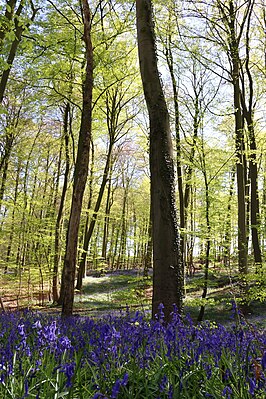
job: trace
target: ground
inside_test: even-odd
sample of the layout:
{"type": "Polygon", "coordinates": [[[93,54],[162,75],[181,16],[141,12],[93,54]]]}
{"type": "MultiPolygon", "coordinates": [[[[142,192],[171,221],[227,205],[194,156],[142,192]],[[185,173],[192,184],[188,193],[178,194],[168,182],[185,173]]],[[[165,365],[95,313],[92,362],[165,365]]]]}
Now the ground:
{"type": "MultiPolygon", "coordinates": [[[[142,271],[136,270],[117,271],[104,273],[98,272],[93,272],[84,279],[83,289],[80,291],[76,291],[74,309],[75,314],[79,313],[86,314],[94,317],[98,317],[104,313],[124,309],[128,306],[133,310],[141,309],[147,311],[151,309],[152,289],[151,275],[147,278],[143,278],[142,271]]],[[[208,297],[205,303],[205,319],[223,323],[231,322],[232,306],[232,301],[238,296],[236,280],[227,276],[212,270],[210,274],[210,287],[208,291],[208,297]]],[[[60,313],[60,309],[52,304],[49,292],[47,288],[43,292],[38,291],[38,287],[30,292],[25,287],[18,290],[12,277],[8,276],[2,276],[2,291],[1,295],[2,303],[2,308],[7,311],[19,308],[29,307],[51,313],[60,313]]],[[[202,303],[201,296],[201,287],[203,283],[203,274],[199,269],[194,276],[187,279],[185,306],[185,312],[189,313],[195,321],[202,303]]],[[[253,301],[250,305],[250,310],[246,317],[250,322],[260,324],[261,327],[266,327],[266,306],[265,302],[253,301]]]]}

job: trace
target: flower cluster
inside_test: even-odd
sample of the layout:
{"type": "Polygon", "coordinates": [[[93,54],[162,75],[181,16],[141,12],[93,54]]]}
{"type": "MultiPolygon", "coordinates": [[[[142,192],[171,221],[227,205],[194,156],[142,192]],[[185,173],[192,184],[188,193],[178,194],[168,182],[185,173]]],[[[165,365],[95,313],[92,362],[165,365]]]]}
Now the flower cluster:
{"type": "Polygon", "coordinates": [[[266,397],[266,336],[261,332],[243,324],[229,328],[213,323],[193,324],[189,317],[181,318],[175,310],[173,313],[172,322],[166,325],[163,321],[163,307],[159,308],[157,320],[152,321],[139,311],[133,316],[128,312],[117,316],[111,315],[100,320],[93,320],[87,317],[68,318],[67,322],[59,318],[54,318],[31,312],[2,314],[0,318],[0,398],[26,398],[47,399],[56,397],[105,399],[142,398],[164,399],[169,398],[225,398],[229,399],[258,398],[266,397]]]}

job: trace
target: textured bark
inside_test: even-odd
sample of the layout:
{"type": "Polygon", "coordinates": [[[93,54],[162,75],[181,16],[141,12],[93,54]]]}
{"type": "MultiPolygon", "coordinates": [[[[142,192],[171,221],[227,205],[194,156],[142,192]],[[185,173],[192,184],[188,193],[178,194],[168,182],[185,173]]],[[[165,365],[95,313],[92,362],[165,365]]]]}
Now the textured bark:
{"type": "Polygon", "coordinates": [[[151,199],[152,213],[153,245],[154,260],[152,314],[154,318],[159,306],[163,302],[165,314],[165,321],[169,320],[174,302],[182,312],[184,289],[184,273],[179,251],[179,235],[176,218],[175,193],[174,189],[175,185],[174,169],[172,147],[170,132],[169,116],[158,71],[152,12],[152,5],[150,0],[136,0],[137,14],[138,49],[139,53],[140,68],[146,102],[149,114],[150,126],[150,159],[151,181],[151,199]]]}
{"type": "Polygon", "coordinates": [[[183,264],[183,268],[185,269],[185,233],[184,231],[186,227],[185,209],[183,187],[182,167],[181,160],[181,151],[180,128],[180,116],[179,109],[178,92],[178,88],[174,72],[174,68],[173,57],[171,47],[171,36],[168,39],[168,44],[166,54],[167,63],[171,78],[173,93],[174,104],[175,116],[175,125],[176,147],[176,156],[177,178],[178,192],[179,204],[180,226],[181,230],[180,239],[180,250],[181,260],[183,264]]]}
{"type": "Polygon", "coordinates": [[[74,178],[72,199],[69,223],[67,232],[66,249],[62,279],[64,282],[64,289],[62,293],[62,316],[66,317],[72,315],[73,311],[75,277],[78,237],[83,197],[88,174],[89,154],[91,131],[92,98],[93,80],[93,52],[91,38],[91,12],[87,0],[82,0],[82,5],[84,29],[84,38],[86,49],[86,71],[83,86],[83,103],[77,155],[74,173],[74,178]]]}

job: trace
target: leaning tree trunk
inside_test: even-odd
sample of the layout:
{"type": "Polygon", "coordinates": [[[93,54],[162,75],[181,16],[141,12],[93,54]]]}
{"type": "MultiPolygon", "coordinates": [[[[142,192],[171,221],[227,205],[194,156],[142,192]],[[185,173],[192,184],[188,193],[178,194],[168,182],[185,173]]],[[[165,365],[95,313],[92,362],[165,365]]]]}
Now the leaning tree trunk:
{"type": "Polygon", "coordinates": [[[149,114],[150,126],[150,161],[151,183],[151,194],[153,241],[154,260],[152,314],[154,318],[160,304],[164,304],[165,321],[169,321],[174,303],[181,312],[183,306],[184,286],[184,273],[179,251],[179,235],[176,218],[175,191],[175,182],[173,156],[168,110],[163,92],[157,65],[156,47],[152,14],[152,4],[150,0],[136,0],[137,16],[138,48],[139,54],[140,68],[146,102],[149,114]]]}
{"type": "Polygon", "coordinates": [[[67,236],[66,249],[62,277],[64,289],[62,293],[62,316],[66,317],[72,315],[73,311],[75,277],[78,237],[83,196],[87,180],[89,160],[89,152],[91,133],[92,96],[93,80],[93,51],[91,39],[91,12],[87,0],[82,0],[82,5],[84,28],[84,38],[86,49],[86,70],[85,79],[83,85],[83,103],[77,155],[74,173],[74,178],[72,200],[67,236]]]}
{"type": "Polygon", "coordinates": [[[246,102],[246,96],[244,76],[242,73],[242,93],[241,100],[243,111],[243,115],[247,124],[249,140],[249,147],[250,151],[249,160],[250,190],[250,215],[252,243],[254,254],[254,258],[257,268],[257,270],[262,263],[262,256],[259,237],[260,224],[259,219],[260,211],[258,189],[258,171],[257,150],[254,123],[254,103],[253,99],[254,91],[254,85],[253,78],[250,67],[250,31],[251,19],[254,3],[253,1],[250,7],[247,21],[246,40],[246,50],[245,69],[248,80],[248,97],[246,102]]]}

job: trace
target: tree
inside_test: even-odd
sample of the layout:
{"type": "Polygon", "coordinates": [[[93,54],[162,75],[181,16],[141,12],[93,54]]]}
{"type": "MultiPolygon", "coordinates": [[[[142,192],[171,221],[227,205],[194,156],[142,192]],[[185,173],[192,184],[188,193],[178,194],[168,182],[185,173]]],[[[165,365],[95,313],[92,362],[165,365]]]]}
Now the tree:
{"type": "Polygon", "coordinates": [[[82,89],[83,97],[83,104],[77,154],[74,175],[73,189],[71,209],[67,235],[66,250],[63,269],[61,291],[62,289],[62,316],[66,317],[71,315],[73,311],[74,291],[77,252],[78,236],[82,203],[88,173],[90,140],[91,136],[92,97],[93,79],[93,51],[91,39],[91,11],[87,0],[82,0],[82,6],[84,29],[84,38],[86,50],[86,71],[82,89]]]}
{"type": "Polygon", "coordinates": [[[169,320],[174,302],[182,312],[184,288],[184,272],[179,251],[179,234],[177,226],[175,199],[175,181],[173,159],[173,153],[170,132],[169,116],[160,78],[157,63],[156,47],[152,13],[152,4],[150,0],[137,0],[136,4],[137,16],[137,32],[140,69],[146,103],[148,109],[150,125],[150,162],[151,184],[152,227],[153,245],[153,252],[154,256],[152,314],[154,318],[160,304],[164,304],[165,320],[169,320]]]}

